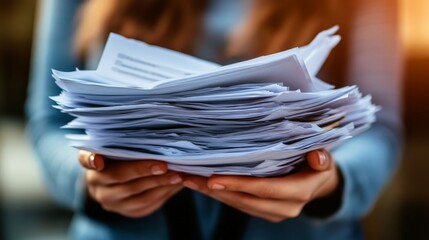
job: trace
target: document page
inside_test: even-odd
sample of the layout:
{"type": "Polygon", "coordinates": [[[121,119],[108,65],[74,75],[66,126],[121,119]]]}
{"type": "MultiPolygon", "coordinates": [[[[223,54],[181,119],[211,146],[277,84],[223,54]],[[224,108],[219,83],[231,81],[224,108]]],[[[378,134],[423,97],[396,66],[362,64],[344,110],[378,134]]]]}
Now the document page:
{"type": "Polygon", "coordinates": [[[331,51],[341,40],[335,33],[339,27],[334,27],[318,34],[313,41],[306,46],[223,66],[167,49],[151,45],[111,33],[98,67],[96,71],[80,70],[69,72],[53,70],[54,81],[62,90],[60,95],[51,97],[57,109],[75,118],[62,128],[83,129],[86,134],[74,134],[65,136],[70,140],[71,146],[120,160],[155,159],[167,162],[170,169],[183,172],[205,176],[216,174],[257,176],[262,177],[287,174],[305,160],[305,154],[309,151],[322,148],[330,149],[368,128],[375,120],[375,114],[380,108],[372,104],[371,97],[362,94],[357,86],[335,88],[315,76],[331,51]]]}

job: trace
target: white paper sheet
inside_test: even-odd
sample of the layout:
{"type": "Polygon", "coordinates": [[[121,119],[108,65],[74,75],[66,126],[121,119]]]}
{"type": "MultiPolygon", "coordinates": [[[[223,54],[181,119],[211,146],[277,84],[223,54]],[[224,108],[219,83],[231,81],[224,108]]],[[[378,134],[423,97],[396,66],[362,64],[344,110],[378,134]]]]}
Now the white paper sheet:
{"type": "Polygon", "coordinates": [[[305,161],[305,152],[321,148],[332,148],[348,138],[365,130],[375,121],[375,112],[380,109],[372,104],[370,96],[363,96],[355,85],[337,89],[315,77],[331,50],[338,44],[341,37],[334,35],[338,28],[334,27],[320,33],[309,45],[229,65],[223,66],[170,50],[111,34],[107,43],[97,71],[84,71],[64,72],[53,70],[53,76],[57,85],[64,91],[58,96],[50,97],[57,103],[54,107],[76,118],[63,127],[85,129],[85,134],[66,135],[72,146],[121,160],[156,159],[168,162],[170,169],[204,176],[216,174],[258,176],[262,177],[286,174],[305,161]]]}

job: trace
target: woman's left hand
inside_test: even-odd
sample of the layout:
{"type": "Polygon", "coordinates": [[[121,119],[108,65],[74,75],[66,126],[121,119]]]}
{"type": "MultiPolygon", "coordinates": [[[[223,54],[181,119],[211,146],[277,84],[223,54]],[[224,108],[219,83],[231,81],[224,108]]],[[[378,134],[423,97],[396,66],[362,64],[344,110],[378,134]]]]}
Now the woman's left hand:
{"type": "Polygon", "coordinates": [[[298,216],[306,204],[315,199],[328,196],[338,187],[340,179],[339,173],[337,169],[330,153],[326,150],[318,150],[307,153],[307,159],[309,167],[293,174],[282,177],[266,178],[243,176],[214,176],[207,178],[191,175],[186,177],[183,184],[187,187],[205,194],[235,208],[254,216],[266,219],[273,222],[279,222],[288,218],[292,218],[298,216]]]}

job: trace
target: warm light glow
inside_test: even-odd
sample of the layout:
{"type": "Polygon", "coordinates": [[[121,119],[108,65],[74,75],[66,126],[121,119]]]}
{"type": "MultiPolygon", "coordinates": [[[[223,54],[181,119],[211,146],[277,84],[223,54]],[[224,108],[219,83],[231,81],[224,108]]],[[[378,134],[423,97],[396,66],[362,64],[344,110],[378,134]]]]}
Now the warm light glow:
{"type": "Polygon", "coordinates": [[[415,56],[420,55],[429,56],[429,0],[401,0],[400,11],[401,16],[402,34],[405,47],[409,53],[415,56]]]}

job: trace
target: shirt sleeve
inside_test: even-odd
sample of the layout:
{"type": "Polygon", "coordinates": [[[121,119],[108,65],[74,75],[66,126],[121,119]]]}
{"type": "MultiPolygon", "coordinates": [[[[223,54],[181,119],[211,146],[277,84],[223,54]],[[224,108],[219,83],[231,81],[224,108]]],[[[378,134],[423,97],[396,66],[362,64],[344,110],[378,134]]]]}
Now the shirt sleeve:
{"type": "Polygon", "coordinates": [[[336,212],[330,215],[326,220],[336,220],[357,219],[368,213],[386,184],[398,167],[401,150],[402,127],[401,118],[401,81],[403,69],[402,52],[400,41],[397,14],[397,1],[379,0],[380,1],[362,0],[356,6],[356,13],[351,28],[350,62],[348,79],[350,84],[356,84],[363,94],[372,94],[374,104],[380,105],[382,109],[377,115],[377,122],[367,131],[355,137],[331,152],[343,177],[343,189],[341,199],[341,203],[336,212]]]}
{"type": "Polygon", "coordinates": [[[35,152],[47,186],[49,191],[58,202],[70,208],[79,208],[83,199],[82,195],[83,185],[80,181],[82,171],[77,160],[78,151],[68,146],[68,143],[64,136],[67,132],[59,128],[69,121],[70,117],[53,108],[54,102],[50,100],[49,96],[59,95],[60,90],[56,85],[51,75],[51,69],[58,69],[66,71],[75,69],[79,64],[72,55],[71,48],[74,26],[74,15],[81,1],[67,0],[62,1],[52,0],[41,0],[39,4],[38,19],[33,48],[32,65],[28,97],[26,105],[26,111],[28,123],[27,130],[31,143],[35,152]]]}

